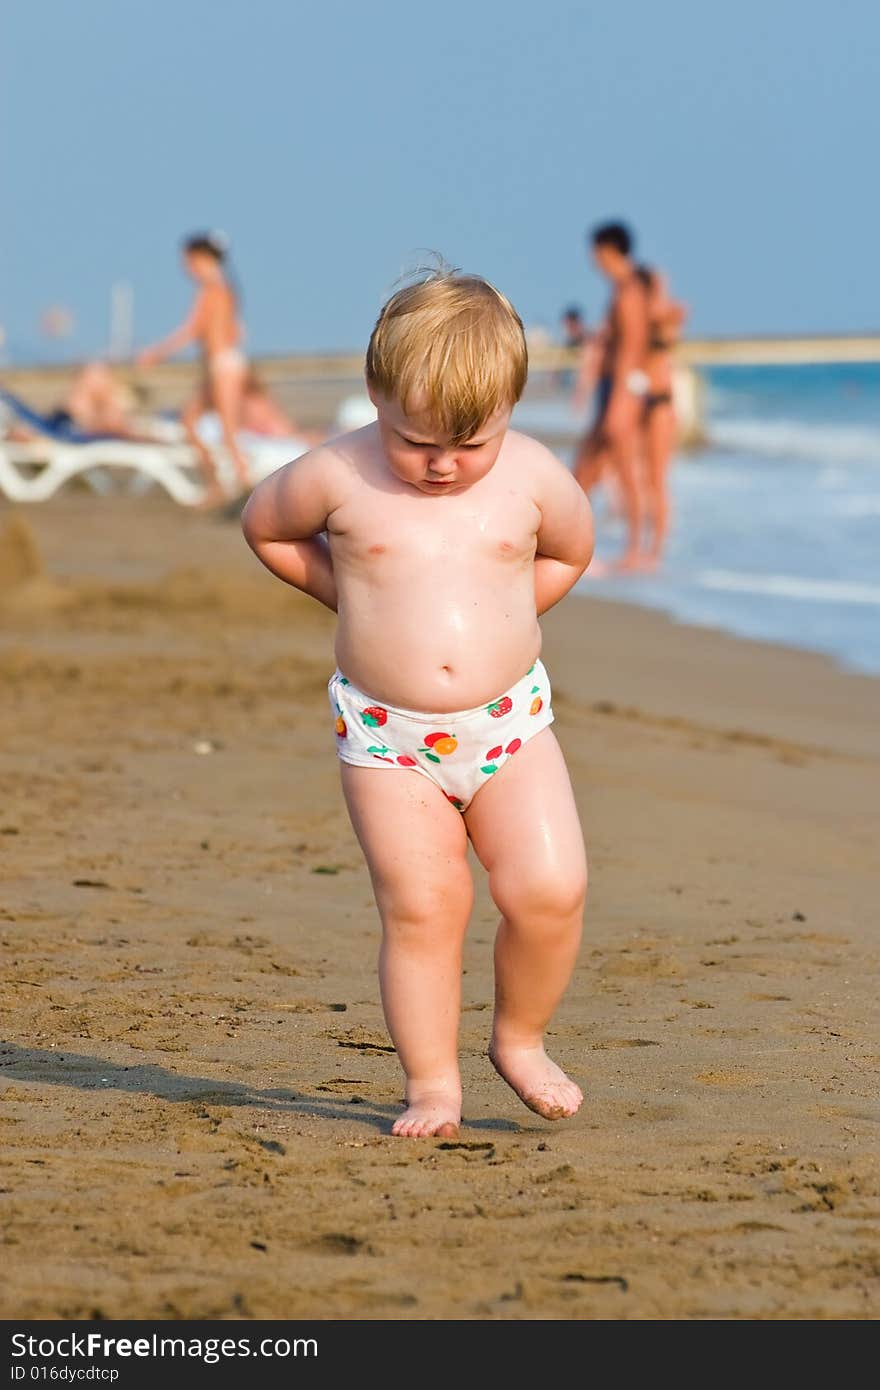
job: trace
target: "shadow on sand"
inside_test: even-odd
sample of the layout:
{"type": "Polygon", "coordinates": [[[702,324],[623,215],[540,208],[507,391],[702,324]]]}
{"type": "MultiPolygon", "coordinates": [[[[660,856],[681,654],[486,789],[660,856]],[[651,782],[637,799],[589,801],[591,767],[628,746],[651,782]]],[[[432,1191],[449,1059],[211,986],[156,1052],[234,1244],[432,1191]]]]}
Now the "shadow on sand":
{"type": "MultiPolygon", "coordinates": [[[[258,1089],[247,1085],[179,1074],[153,1063],[126,1066],[76,1053],[29,1048],[5,1042],[0,1048],[0,1075],[17,1081],[71,1087],[89,1091],[116,1091],[134,1094],[150,1094],[166,1101],[248,1107],[311,1118],[360,1124],[387,1133],[401,1107],[361,1099],[341,1103],[337,1095],[322,1096],[285,1088],[258,1089]]],[[[521,1133],[522,1127],[512,1121],[500,1119],[464,1120],[468,1129],[521,1133]]]]}

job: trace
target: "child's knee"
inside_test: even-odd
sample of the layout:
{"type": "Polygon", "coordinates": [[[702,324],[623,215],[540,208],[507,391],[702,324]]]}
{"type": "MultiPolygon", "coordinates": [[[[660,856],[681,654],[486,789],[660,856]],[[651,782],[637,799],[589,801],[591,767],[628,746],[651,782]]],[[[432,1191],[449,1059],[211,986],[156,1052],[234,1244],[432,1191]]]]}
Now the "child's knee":
{"type": "Polygon", "coordinates": [[[396,941],[406,940],[412,943],[429,942],[446,926],[459,926],[467,920],[472,903],[473,890],[471,878],[466,866],[462,865],[460,871],[450,870],[441,881],[434,883],[417,878],[377,884],[377,896],[386,936],[393,936],[396,941]]]}
{"type": "Polygon", "coordinates": [[[522,872],[518,874],[508,874],[492,881],[491,888],[495,903],[508,921],[534,922],[540,920],[548,923],[557,922],[563,930],[583,913],[587,888],[586,865],[569,866],[564,872],[548,869],[541,872],[522,872]]]}

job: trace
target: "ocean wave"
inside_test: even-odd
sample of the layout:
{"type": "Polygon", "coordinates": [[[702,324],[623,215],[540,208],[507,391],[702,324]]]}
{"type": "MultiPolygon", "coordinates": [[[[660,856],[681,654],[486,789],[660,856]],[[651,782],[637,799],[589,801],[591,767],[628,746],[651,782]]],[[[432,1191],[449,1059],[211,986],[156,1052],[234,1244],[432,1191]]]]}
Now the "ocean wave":
{"type": "Polygon", "coordinates": [[[709,431],[711,442],[726,449],[774,458],[798,458],[804,460],[832,463],[880,464],[880,429],[819,423],[814,425],[794,419],[763,420],[745,418],[710,420],[709,431]]]}
{"type": "Polygon", "coordinates": [[[832,510],[836,515],[857,518],[875,516],[880,515],[880,494],[870,494],[866,495],[855,494],[836,497],[831,502],[832,510]]]}
{"type": "Polygon", "coordinates": [[[880,585],[852,581],[811,579],[789,575],[746,573],[718,570],[706,570],[697,575],[697,582],[700,587],[718,591],[751,594],[811,602],[866,605],[880,607],[880,585]]]}

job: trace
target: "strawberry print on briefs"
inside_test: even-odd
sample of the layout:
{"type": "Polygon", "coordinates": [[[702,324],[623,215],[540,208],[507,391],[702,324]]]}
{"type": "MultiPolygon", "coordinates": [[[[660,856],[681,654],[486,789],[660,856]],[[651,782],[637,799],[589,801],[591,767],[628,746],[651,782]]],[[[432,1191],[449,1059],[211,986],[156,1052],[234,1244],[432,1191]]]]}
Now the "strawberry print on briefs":
{"type": "Polygon", "coordinates": [[[372,768],[410,771],[433,782],[453,808],[464,814],[475,795],[529,740],[553,722],[549,685],[542,664],[538,661],[510,690],[476,709],[433,715],[382,705],[338,674],[330,681],[328,690],[339,758],[348,764],[372,768]]]}

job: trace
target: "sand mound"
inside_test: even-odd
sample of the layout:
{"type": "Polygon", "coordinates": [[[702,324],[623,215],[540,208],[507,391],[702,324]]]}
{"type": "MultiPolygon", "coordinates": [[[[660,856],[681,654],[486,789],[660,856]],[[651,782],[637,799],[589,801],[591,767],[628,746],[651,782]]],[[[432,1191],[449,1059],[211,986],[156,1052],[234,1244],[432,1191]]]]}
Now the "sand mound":
{"type": "Polygon", "coordinates": [[[64,585],[46,574],[38,546],[31,528],[21,516],[12,516],[0,534],[0,607],[8,614],[18,615],[25,622],[35,614],[44,614],[71,606],[71,596],[64,585]]]}
{"type": "Polygon", "coordinates": [[[0,596],[5,591],[43,573],[43,567],[37,544],[31,529],[21,516],[12,516],[0,533],[0,596]]]}

